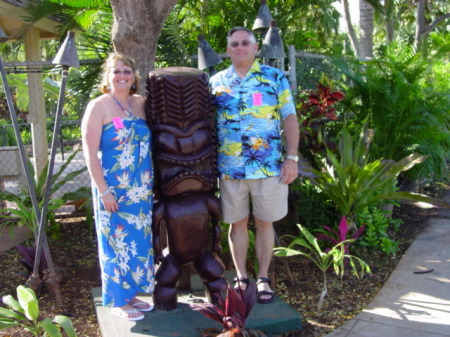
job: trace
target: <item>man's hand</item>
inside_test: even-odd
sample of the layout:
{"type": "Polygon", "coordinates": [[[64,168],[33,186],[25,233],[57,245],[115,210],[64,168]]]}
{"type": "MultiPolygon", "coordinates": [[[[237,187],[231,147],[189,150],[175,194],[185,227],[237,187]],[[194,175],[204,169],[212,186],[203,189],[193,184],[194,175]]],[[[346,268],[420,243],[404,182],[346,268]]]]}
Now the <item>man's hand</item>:
{"type": "Polygon", "coordinates": [[[285,159],[285,160],[281,169],[281,174],[280,178],[282,183],[285,184],[289,184],[293,182],[298,176],[298,164],[296,161],[289,159],[285,159]]]}

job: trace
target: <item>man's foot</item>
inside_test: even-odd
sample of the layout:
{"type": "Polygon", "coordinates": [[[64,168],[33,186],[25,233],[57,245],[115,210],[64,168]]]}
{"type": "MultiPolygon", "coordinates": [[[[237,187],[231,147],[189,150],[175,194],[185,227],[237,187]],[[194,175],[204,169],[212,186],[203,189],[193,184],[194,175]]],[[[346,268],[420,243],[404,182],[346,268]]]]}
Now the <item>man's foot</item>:
{"type": "Polygon", "coordinates": [[[134,308],[142,312],[148,312],[153,310],[154,308],[154,306],[153,305],[146,302],[140,300],[136,298],[135,298],[128,303],[134,308]]]}
{"type": "Polygon", "coordinates": [[[265,304],[273,302],[274,298],[274,292],[271,290],[270,285],[270,279],[266,277],[261,277],[263,278],[258,278],[256,283],[257,287],[257,299],[258,303],[265,304]]]}
{"type": "Polygon", "coordinates": [[[127,306],[119,307],[115,307],[111,309],[111,314],[118,317],[131,321],[136,321],[144,319],[144,314],[138,310],[129,305],[125,305],[127,306]]]}
{"type": "Polygon", "coordinates": [[[245,292],[245,291],[250,283],[249,278],[240,277],[242,278],[235,277],[233,281],[234,283],[234,287],[236,290],[240,289],[245,292]]]}

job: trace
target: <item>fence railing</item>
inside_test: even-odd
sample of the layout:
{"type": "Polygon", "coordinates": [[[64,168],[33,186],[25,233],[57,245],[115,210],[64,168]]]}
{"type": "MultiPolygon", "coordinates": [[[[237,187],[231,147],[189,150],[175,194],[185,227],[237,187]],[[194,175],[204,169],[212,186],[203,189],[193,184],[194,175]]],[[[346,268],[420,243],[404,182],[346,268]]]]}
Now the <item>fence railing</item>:
{"type": "MultiPolygon", "coordinates": [[[[13,125],[2,125],[0,128],[0,188],[14,193],[18,193],[24,181],[22,163],[13,128],[13,125]]],[[[80,120],[61,121],[61,131],[59,137],[59,144],[55,158],[54,172],[56,172],[66,160],[68,156],[81,147],[81,137],[76,138],[66,137],[72,133],[67,131],[67,129],[73,129],[77,135],[79,132],[80,124],[80,120]]],[[[90,178],[88,173],[84,172],[75,178],[75,180],[62,186],[53,197],[53,199],[65,193],[74,191],[83,186],[90,187],[90,178]]],[[[72,160],[64,172],[63,176],[73,171],[79,170],[86,166],[82,151],[80,151],[72,160]]],[[[23,140],[26,151],[29,155],[29,160],[33,163],[31,138],[26,136],[23,140]]],[[[21,132],[25,131],[25,136],[31,131],[31,126],[27,123],[21,123],[20,128],[21,132]]],[[[48,122],[48,129],[52,130],[53,126],[53,121],[48,122]]],[[[52,131],[49,132],[50,137],[52,131]]]]}

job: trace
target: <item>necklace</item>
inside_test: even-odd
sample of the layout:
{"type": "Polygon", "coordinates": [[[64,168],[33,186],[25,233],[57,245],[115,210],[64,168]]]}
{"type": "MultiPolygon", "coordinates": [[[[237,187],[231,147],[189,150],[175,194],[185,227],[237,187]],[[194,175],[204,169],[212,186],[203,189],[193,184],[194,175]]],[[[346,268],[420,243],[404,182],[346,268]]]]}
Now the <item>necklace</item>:
{"type": "Polygon", "coordinates": [[[111,95],[114,100],[119,106],[127,116],[128,117],[132,117],[133,113],[132,115],[131,99],[129,95],[128,99],[128,107],[129,109],[127,110],[123,107],[119,101],[112,95],[111,95]]]}

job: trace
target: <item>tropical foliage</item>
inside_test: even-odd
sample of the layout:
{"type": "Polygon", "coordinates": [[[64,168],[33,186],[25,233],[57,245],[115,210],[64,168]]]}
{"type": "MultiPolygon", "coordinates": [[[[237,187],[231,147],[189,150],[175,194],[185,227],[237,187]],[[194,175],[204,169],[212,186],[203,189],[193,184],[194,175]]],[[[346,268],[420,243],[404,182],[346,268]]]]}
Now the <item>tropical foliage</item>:
{"type": "Polygon", "coordinates": [[[298,98],[300,102],[297,110],[297,114],[299,119],[300,131],[300,138],[299,147],[301,153],[311,164],[316,156],[323,157],[325,150],[325,145],[332,150],[335,146],[333,136],[329,132],[331,128],[329,123],[338,119],[338,113],[335,104],[343,100],[345,96],[342,92],[336,91],[332,91],[329,85],[326,85],[319,82],[316,90],[307,90],[300,93],[298,98]],[[325,140],[323,135],[327,135],[325,140]]]}
{"type": "Polygon", "coordinates": [[[303,224],[308,228],[315,226],[320,226],[332,224],[338,222],[340,218],[335,206],[328,196],[322,192],[320,188],[312,183],[309,179],[296,179],[289,187],[291,195],[291,198],[295,198],[296,202],[296,206],[299,210],[298,215],[298,222],[303,224]]]}
{"type": "Polygon", "coordinates": [[[248,337],[252,336],[257,337],[262,337],[267,336],[260,331],[257,331],[245,328],[245,324],[249,314],[253,307],[256,301],[256,287],[255,283],[250,283],[244,292],[240,287],[238,290],[227,284],[225,299],[220,296],[217,296],[217,304],[207,303],[209,302],[190,304],[190,307],[194,310],[199,312],[223,325],[223,333],[216,336],[227,337],[237,336],[248,337]]]}
{"type": "Polygon", "coordinates": [[[354,239],[348,239],[335,244],[330,250],[323,251],[319,244],[318,239],[313,236],[306,228],[299,224],[300,234],[297,237],[290,235],[283,236],[283,238],[291,238],[292,240],[287,247],[274,247],[274,253],[277,257],[301,255],[306,257],[312,261],[320,270],[323,276],[323,281],[321,294],[317,306],[317,310],[320,311],[323,304],[324,299],[328,292],[327,287],[327,273],[331,267],[339,277],[343,276],[345,269],[346,261],[350,266],[354,276],[361,277],[370,272],[370,268],[364,261],[357,257],[347,254],[345,247],[351,243],[354,239]]]}
{"type": "MultiPolygon", "coordinates": [[[[14,226],[27,226],[34,234],[38,227],[39,221],[36,217],[30,194],[27,187],[22,186],[19,193],[15,193],[6,191],[0,191],[0,199],[13,203],[15,207],[0,209],[0,218],[3,218],[1,225],[10,227],[11,233],[14,226]]],[[[52,184],[49,191],[50,197],[64,185],[72,181],[76,177],[88,169],[85,167],[65,174],[65,171],[80,150],[76,150],[67,159],[56,171],[52,177],[52,184]]],[[[53,237],[57,237],[59,233],[59,226],[55,217],[55,211],[59,208],[66,202],[73,199],[69,199],[66,197],[83,199],[85,193],[80,197],[74,192],[66,196],[64,195],[60,198],[49,198],[47,216],[47,230],[53,237]]],[[[48,162],[44,169],[39,176],[37,180],[33,182],[39,209],[42,209],[45,195],[45,185],[47,177],[47,172],[48,162]]],[[[34,177],[35,175],[33,164],[29,163],[30,171],[30,175],[34,177]]],[[[80,188],[81,193],[84,193],[84,188],[80,188]]]]}
{"type": "MultiPolygon", "coordinates": [[[[344,215],[339,223],[338,232],[327,226],[323,226],[325,230],[323,230],[316,236],[320,240],[324,240],[330,242],[334,246],[345,241],[349,243],[344,245],[344,250],[347,255],[349,252],[349,244],[354,241],[358,239],[363,232],[365,228],[364,224],[358,228],[352,234],[350,231],[350,227],[344,215]]],[[[330,249],[325,250],[329,251],[330,249]]]]}
{"type": "Polygon", "coordinates": [[[77,335],[72,323],[68,317],[60,315],[55,316],[53,319],[47,318],[40,319],[39,304],[36,295],[32,289],[22,286],[17,286],[17,300],[12,297],[11,295],[3,296],[2,300],[10,309],[0,307],[0,330],[12,327],[20,327],[33,336],[37,336],[58,337],[62,336],[61,327],[68,337],[76,337],[77,335]]]}
{"type": "Polygon", "coordinates": [[[423,195],[414,193],[397,191],[397,178],[400,173],[425,160],[425,156],[417,154],[412,154],[398,161],[382,158],[370,161],[369,150],[370,144],[373,137],[373,130],[369,130],[366,124],[361,132],[359,137],[354,144],[346,125],[344,124],[338,147],[338,154],[327,149],[325,158],[318,162],[319,169],[310,168],[310,171],[316,176],[308,178],[330,198],[338,209],[341,215],[346,217],[353,226],[355,222],[355,216],[367,207],[395,201],[422,202],[448,207],[443,203],[423,195]]]}
{"type": "Polygon", "coordinates": [[[401,220],[392,218],[384,211],[376,207],[368,207],[357,215],[357,223],[365,227],[366,229],[358,242],[359,245],[367,247],[372,250],[381,250],[387,255],[393,256],[397,252],[399,245],[395,240],[391,238],[391,233],[395,233],[401,223],[401,220]]]}
{"type": "Polygon", "coordinates": [[[427,160],[401,175],[410,180],[416,180],[426,178],[439,179],[447,175],[447,161],[450,148],[450,134],[448,128],[450,124],[450,97],[448,93],[448,86],[438,86],[444,82],[435,82],[436,77],[441,75],[435,73],[429,65],[430,61],[422,58],[420,54],[414,54],[410,47],[403,45],[393,45],[387,48],[382,58],[355,65],[352,69],[348,60],[338,65],[350,82],[345,86],[346,98],[342,103],[355,114],[356,119],[359,124],[368,117],[369,127],[375,132],[370,154],[372,159],[385,158],[397,161],[414,153],[427,156],[427,160]]]}
{"type": "MultiPolygon", "coordinates": [[[[58,29],[62,40],[70,29],[82,32],[77,35],[78,52],[83,65],[80,70],[71,70],[69,81],[70,96],[67,102],[69,107],[80,114],[89,98],[97,94],[95,86],[100,69],[101,62],[112,47],[110,35],[113,19],[110,2],[105,0],[88,0],[74,1],[40,0],[27,3],[27,14],[24,18],[30,25],[44,17],[56,17],[61,24],[58,29]]],[[[227,30],[234,25],[243,25],[251,28],[261,1],[232,1],[226,0],[208,1],[182,0],[177,2],[172,12],[165,22],[164,28],[158,41],[156,67],[173,66],[197,66],[192,56],[197,54],[197,36],[202,33],[214,49],[220,53],[225,51],[227,30]]],[[[348,40],[339,28],[339,14],[332,0],[272,0],[268,2],[273,18],[277,21],[285,46],[294,45],[297,50],[341,55],[347,53],[346,44],[348,40]]],[[[378,14],[374,21],[380,28],[375,31],[375,42],[378,43],[377,56],[386,49],[386,44],[383,40],[384,28],[385,22],[393,18],[404,24],[399,26],[397,36],[400,41],[413,38],[415,19],[414,15],[415,7],[404,1],[386,4],[384,9],[379,0],[371,0],[378,14]],[[407,25],[408,29],[402,30],[407,25]]],[[[431,39],[438,50],[447,43],[450,38],[441,24],[434,27],[439,34],[430,33],[431,39]]],[[[449,8],[445,1],[437,1],[433,8],[434,13],[426,13],[432,18],[443,14],[449,8]]],[[[53,56],[60,43],[54,43],[53,52],[48,48],[45,53],[48,60],[53,56]]],[[[218,67],[226,67],[228,61],[218,67]]]]}

